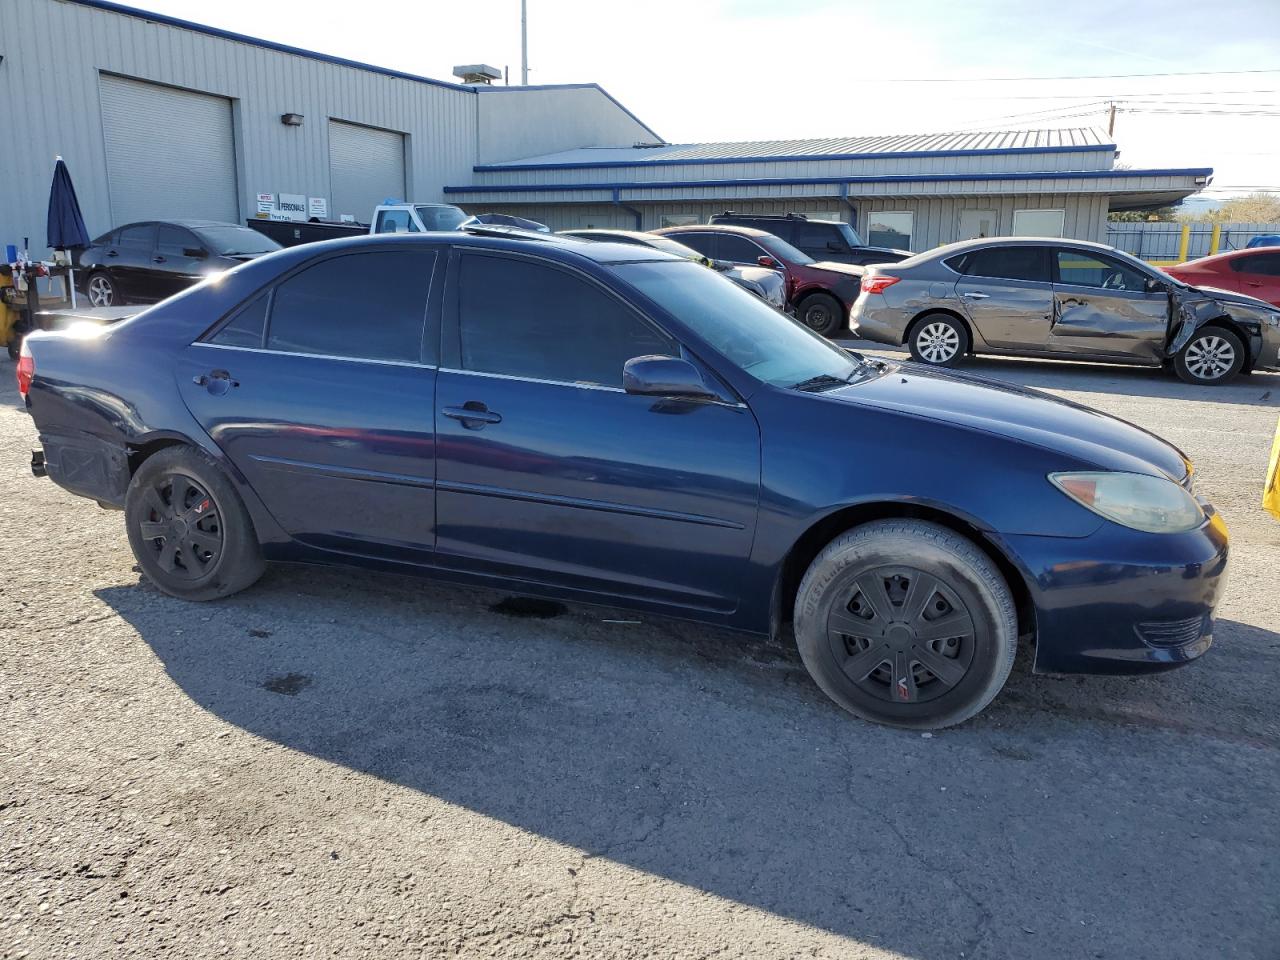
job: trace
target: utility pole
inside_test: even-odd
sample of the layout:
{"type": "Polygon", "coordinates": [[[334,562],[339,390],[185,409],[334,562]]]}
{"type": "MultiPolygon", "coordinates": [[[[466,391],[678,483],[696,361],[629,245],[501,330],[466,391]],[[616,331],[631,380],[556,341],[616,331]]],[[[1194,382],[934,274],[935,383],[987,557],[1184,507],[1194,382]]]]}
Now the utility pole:
{"type": "Polygon", "coordinates": [[[528,84],[527,30],[527,0],[521,0],[521,84],[527,86],[528,84]]]}
{"type": "Polygon", "coordinates": [[[1114,133],[1116,114],[1117,111],[1115,101],[1110,101],[1108,109],[1109,118],[1108,123],[1108,137],[1112,139],[1114,138],[1114,133]]]}

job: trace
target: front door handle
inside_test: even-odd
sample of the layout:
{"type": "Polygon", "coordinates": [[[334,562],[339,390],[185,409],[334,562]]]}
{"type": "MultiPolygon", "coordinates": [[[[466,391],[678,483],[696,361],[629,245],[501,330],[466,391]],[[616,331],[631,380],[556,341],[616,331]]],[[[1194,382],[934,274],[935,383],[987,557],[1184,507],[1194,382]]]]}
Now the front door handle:
{"type": "Polygon", "coordinates": [[[975,300],[988,299],[990,295],[976,291],[968,292],[963,294],[964,298],[975,300]]]}
{"type": "Polygon", "coordinates": [[[468,401],[463,405],[446,407],[442,409],[443,415],[459,421],[466,429],[480,429],[487,424],[496,424],[502,421],[501,415],[488,409],[484,403],[477,401],[468,401]]]}
{"type": "Polygon", "coordinates": [[[152,261],[155,263],[166,263],[166,257],[159,255],[155,255],[157,256],[153,256],[152,261]]]}

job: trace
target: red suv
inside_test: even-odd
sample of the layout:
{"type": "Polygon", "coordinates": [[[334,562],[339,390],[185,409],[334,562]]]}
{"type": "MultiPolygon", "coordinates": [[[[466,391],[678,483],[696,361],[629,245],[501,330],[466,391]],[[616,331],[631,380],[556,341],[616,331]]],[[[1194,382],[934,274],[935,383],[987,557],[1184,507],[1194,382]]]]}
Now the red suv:
{"type": "Polygon", "coordinates": [[[689,225],[653,230],[653,234],[669,236],[711,258],[732,263],[764,266],[782,270],[786,277],[788,301],[801,321],[816,332],[828,336],[846,328],[850,309],[860,290],[864,267],[831,262],[818,262],[787,242],[766,231],[746,227],[711,225],[689,225]]]}

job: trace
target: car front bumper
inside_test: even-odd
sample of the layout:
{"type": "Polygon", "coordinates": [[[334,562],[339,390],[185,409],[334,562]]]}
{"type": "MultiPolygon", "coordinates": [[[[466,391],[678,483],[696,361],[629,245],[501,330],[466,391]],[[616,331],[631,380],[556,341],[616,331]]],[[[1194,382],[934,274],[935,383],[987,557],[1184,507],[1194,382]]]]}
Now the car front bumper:
{"type": "Polygon", "coordinates": [[[1185,534],[1143,534],[1106,521],[1092,536],[1078,539],[1016,535],[1003,538],[1021,562],[1028,581],[1036,616],[1035,672],[1114,674],[1151,672],[1175,668],[1201,656],[1211,646],[1215,609],[1225,585],[1229,544],[1227,528],[1212,506],[1206,505],[1207,523],[1185,534]]]}

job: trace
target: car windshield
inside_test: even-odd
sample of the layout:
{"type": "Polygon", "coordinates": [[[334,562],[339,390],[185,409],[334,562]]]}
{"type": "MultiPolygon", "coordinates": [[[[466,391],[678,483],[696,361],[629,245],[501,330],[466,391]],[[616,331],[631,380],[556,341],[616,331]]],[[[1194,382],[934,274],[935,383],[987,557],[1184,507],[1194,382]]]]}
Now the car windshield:
{"type": "Polygon", "coordinates": [[[751,238],[766,249],[777,258],[785,262],[801,265],[808,265],[817,262],[791,244],[772,234],[757,236],[751,238]]]}
{"type": "Polygon", "coordinates": [[[422,205],[415,208],[426,230],[431,231],[447,231],[454,230],[459,224],[468,219],[468,215],[456,207],[445,205],[422,205]]]}
{"type": "Polygon", "coordinates": [[[646,237],[644,243],[653,248],[682,258],[700,263],[704,262],[706,258],[699,252],[685,245],[666,237],[656,236],[646,237]]]}
{"type": "Polygon", "coordinates": [[[268,237],[247,227],[228,225],[225,226],[201,227],[196,231],[212,252],[218,255],[233,255],[262,254],[282,249],[280,244],[268,237]]]}
{"type": "Polygon", "coordinates": [[[691,262],[651,261],[620,264],[614,268],[620,277],[686,325],[750,375],[769,384],[786,387],[845,382],[860,368],[851,356],[724,277],[691,262]]]}
{"type": "Polygon", "coordinates": [[[838,231],[849,246],[853,247],[864,246],[863,241],[854,229],[848,223],[839,223],[837,227],[838,231]]]}

